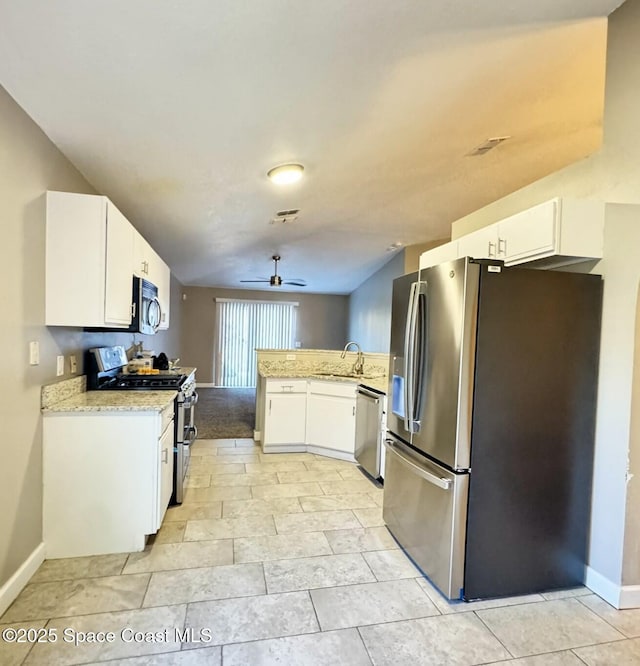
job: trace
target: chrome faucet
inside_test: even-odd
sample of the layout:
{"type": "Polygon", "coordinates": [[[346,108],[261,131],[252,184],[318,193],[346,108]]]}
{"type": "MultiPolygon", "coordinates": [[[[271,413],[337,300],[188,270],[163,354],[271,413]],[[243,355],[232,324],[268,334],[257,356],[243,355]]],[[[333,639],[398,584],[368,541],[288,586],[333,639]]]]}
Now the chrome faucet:
{"type": "Polygon", "coordinates": [[[354,374],[360,375],[363,373],[364,359],[362,351],[359,344],[354,341],[349,341],[345,346],[341,354],[341,359],[344,359],[348,350],[351,345],[355,345],[357,349],[357,358],[356,362],[353,367],[354,374]]]}

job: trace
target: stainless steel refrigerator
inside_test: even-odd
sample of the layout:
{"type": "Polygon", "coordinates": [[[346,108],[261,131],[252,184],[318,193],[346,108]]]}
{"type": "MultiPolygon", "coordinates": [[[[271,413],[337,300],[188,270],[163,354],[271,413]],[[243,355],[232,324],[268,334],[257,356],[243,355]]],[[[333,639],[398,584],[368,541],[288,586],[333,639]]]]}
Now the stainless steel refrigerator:
{"type": "Polygon", "coordinates": [[[464,258],[394,280],[393,292],[387,446],[383,517],[390,531],[417,565],[448,598],[472,599],[531,593],[583,583],[589,526],[602,289],[601,276],[565,272],[502,267],[499,263],[464,258]]]}

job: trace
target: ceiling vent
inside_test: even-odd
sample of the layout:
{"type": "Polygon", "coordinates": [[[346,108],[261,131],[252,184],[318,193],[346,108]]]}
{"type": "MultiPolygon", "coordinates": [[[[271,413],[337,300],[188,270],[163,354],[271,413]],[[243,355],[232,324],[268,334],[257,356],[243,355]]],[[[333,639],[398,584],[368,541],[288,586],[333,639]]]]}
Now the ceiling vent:
{"type": "Polygon", "coordinates": [[[297,219],[300,209],[290,209],[288,210],[284,210],[278,211],[275,215],[275,217],[270,220],[270,224],[288,224],[292,223],[297,219]]]}
{"type": "Polygon", "coordinates": [[[511,138],[510,136],[501,136],[499,137],[495,137],[489,138],[483,143],[471,151],[467,156],[480,156],[485,154],[503,142],[511,138]]]}

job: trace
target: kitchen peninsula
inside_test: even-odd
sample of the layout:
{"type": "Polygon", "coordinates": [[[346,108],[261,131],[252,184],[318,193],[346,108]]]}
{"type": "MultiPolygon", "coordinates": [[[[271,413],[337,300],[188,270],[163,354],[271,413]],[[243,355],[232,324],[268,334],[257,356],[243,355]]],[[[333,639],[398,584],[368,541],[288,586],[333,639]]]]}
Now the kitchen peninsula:
{"type": "Polygon", "coordinates": [[[358,386],[364,386],[384,396],[387,389],[388,354],[363,353],[362,372],[355,372],[358,355],[353,352],[344,353],[336,350],[257,350],[256,425],[254,439],[261,442],[264,453],[295,452],[310,452],[330,457],[354,461],[356,413],[356,392],[358,386]]]}

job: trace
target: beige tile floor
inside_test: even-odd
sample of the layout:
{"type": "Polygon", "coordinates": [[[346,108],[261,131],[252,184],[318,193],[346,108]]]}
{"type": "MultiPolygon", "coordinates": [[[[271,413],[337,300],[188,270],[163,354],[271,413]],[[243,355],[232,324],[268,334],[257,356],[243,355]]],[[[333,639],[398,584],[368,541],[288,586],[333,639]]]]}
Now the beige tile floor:
{"type": "Polygon", "coordinates": [[[387,532],[381,517],[382,491],[364,477],[355,465],[308,454],[262,454],[251,440],[199,440],[195,443],[185,503],[169,509],[161,530],[142,553],[46,561],[0,621],[0,628],[35,629],[58,639],[33,644],[0,642],[0,665],[39,664],[47,666],[100,663],[143,665],[339,665],[461,665],[507,663],[518,666],[640,665],[640,610],[616,611],[585,588],[475,603],[448,603],[412,565],[387,532]],[[113,632],[112,642],[96,636],[95,632],[113,632]]]}

